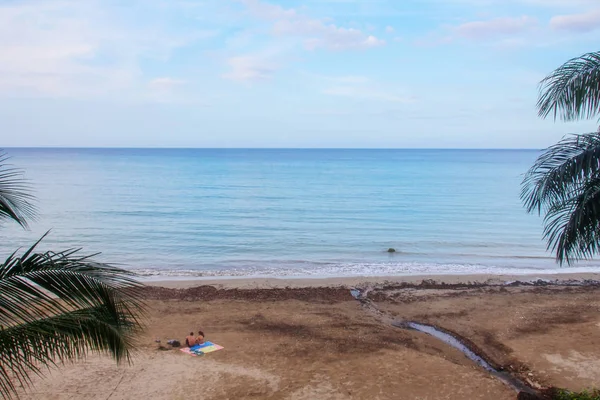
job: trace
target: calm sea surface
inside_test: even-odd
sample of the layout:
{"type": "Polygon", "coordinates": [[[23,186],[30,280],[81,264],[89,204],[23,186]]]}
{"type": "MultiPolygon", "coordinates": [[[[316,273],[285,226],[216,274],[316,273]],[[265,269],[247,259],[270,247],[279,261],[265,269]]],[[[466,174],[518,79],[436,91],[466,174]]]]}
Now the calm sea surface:
{"type": "MultiPolygon", "coordinates": [[[[7,256],[19,246],[27,246],[49,229],[53,229],[41,247],[56,250],[82,246],[87,253],[103,252],[98,259],[134,269],[146,275],[197,276],[324,276],[482,272],[515,273],[558,269],[542,240],[542,218],[526,214],[519,199],[521,177],[537,156],[536,151],[482,150],[246,150],[204,149],[7,149],[13,165],[23,168],[34,186],[41,215],[28,232],[8,223],[0,228],[0,256],[7,256]],[[386,252],[390,246],[398,250],[394,255],[386,252]]],[[[579,263],[574,270],[600,270],[600,262],[579,263]]]]}

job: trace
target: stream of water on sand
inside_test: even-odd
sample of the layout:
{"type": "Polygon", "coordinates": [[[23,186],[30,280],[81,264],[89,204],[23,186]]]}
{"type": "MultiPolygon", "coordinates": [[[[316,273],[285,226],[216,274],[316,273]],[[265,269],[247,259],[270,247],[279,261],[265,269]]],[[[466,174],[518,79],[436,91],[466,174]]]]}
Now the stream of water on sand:
{"type": "Polygon", "coordinates": [[[413,329],[431,336],[460,351],[468,358],[483,368],[497,378],[518,392],[523,392],[534,393],[534,391],[528,386],[507,372],[500,371],[491,366],[487,361],[470,349],[455,337],[448,333],[442,331],[430,325],[413,322],[407,322],[405,323],[398,323],[392,324],[397,327],[413,329]]]}
{"type": "MultiPolygon", "coordinates": [[[[419,332],[427,334],[456,349],[463,353],[469,359],[481,367],[513,389],[518,392],[525,392],[535,394],[535,390],[531,388],[518,379],[507,372],[501,371],[495,368],[482,357],[477,354],[456,337],[433,326],[411,321],[396,321],[391,324],[398,328],[415,330],[419,332]]],[[[362,292],[356,288],[349,291],[354,298],[364,304],[367,302],[372,306],[374,305],[364,298],[362,292]]]]}

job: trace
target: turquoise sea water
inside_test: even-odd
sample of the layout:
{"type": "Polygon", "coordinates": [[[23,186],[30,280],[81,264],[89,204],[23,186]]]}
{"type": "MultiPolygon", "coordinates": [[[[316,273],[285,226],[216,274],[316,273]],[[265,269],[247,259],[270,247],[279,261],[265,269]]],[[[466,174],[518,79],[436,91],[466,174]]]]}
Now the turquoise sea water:
{"type": "MultiPolygon", "coordinates": [[[[6,223],[0,230],[0,256],[6,256],[18,246],[27,246],[49,228],[53,230],[42,246],[56,250],[81,246],[89,253],[102,252],[98,259],[118,264],[148,275],[195,276],[322,276],[489,272],[506,273],[526,273],[558,268],[542,240],[542,219],[525,213],[519,199],[521,177],[539,153],[532,150],[331,150],[153,149],[8,149],[12,164],[26,170],[26,177],[33,182],[41,215],[28,232],[6,223]],[[399,251],[393,255],[386,252],[390,246],[399,251]]],[[[575,270],[600,270],[600,262],[580,263],[575,270]]]]}

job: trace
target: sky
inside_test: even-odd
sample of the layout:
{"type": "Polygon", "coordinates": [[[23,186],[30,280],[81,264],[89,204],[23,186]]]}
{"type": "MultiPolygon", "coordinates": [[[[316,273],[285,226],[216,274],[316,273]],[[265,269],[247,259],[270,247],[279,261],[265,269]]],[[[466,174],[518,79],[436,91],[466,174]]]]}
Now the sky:
{"type": "Polygon", "coordinates": [[[40,146],[83,147],[246,147],[457,148],[544,148],[569,133],[597,131],[597,120],[572,123],[539,119],[535,108],[540,80],[563,62],[587,52],[600,50],[600,1],[594,0],[75,0],[0,0],[0,147],[40,146]]]}

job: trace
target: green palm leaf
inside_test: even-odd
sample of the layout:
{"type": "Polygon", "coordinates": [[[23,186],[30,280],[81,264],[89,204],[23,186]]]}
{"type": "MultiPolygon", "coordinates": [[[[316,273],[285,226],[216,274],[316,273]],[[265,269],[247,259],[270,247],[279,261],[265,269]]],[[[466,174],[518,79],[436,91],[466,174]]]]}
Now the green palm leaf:
{"type": "Polygon", "coordinates": [[[30,187],[23,179],[23,174],[21,170],[11,167],[7,164],[8,158],[4,153],[0,152],[0,221],[6,219],[13,220],[26,228],[27,224],[27,219],[31,219],[35,217],[36,211],[32,203],[33,197],[30,193],[30,187]]]}
{"type": "Polygon", "coordinates": [[[49,367],[56,363],[83,357],[90,351],[111,354],[118,362],[124,359],[129,360],[133,338],[140,327],[140,319],[144,314],[144,305],[141,299],[141,286],[130,272],[95,262],[86,256],[80,256],[78,250],[71,250],[60,253],[47,252],[43,253],[36,252],[37,242],[20,256],[11,255],[0,266],[0,394],[8,398],[15,393],[15,382],[28,385],[30,373],[40,373],[42,367],[49,367]]]}
{"type": "Polygon", "coordinates": [[[573,260],[587,259],[598,253],[600,246],[600,174],[588,179],[562,200],[552,204],[545,218],[545,225],[544,235],[548,242],[548,248],[556,252],[557,262],[570,264],[573,260]]]}
{"type": "Polygon", "coordinates": [[[543,119],[549,115],[553,113],[554,119],[560,118],[566,121],[575,120],[581,118],[592,118],[600,114],[600,52],[594,52],[569,60],[541,82],[539,99],[537,103],[539,114],[543,119]]]}
{"type": "MultiPolygon", "coordinates": [[[[576,260],[593,257],[599,251],[600,199],[598,191],[600,172],[600,132],[569,137],[550,147],[540,156],[526,174],[522,183],[521,197],[528,212],[545,213],[544,237],[547,241],[549,249],[555,250],[557,262],[569,264],[576,260]]],[[[584,118],[592,118],[600,114],[600,52],[591,52],[568,61],[543,80],[540,85],[540,94],[537,105],[540,116],[544,118],[551,114],[566,121],[584,118]]]]}
{"type": "Polygon", "coordinates": [[[544,237],[548,244],[548,248],[555,252],[558,263],[570,264],[574,261],[592,257],[599,249],[598,244],[600,237],[600,133],[590,133],[588,134],[571,136],[546,150],[536,161],[525,176],[522,185],[521,198],[529,212],[545,213],[544,237]]]}
{"type": "Polygon", "coordinates": [[[600,168],[600,134],[595,133],[580,135],[573,135],[548,148],[536,161],[526,174],[522,186],[521,198],[524,202],[528,212],[536,211],[540,213],[543,209],[547,210],[551,204],[561,200],[577,186],[591,177],[596,175],[600,168]]]}
{"type": "Polygon", "coordinates": [[[87,353],[88,349],[95,352],[109,352],[118,360],[129,355],[128,351],[133,345],[129,332],[135,329],[130,319],[124,317],[117,319],[102,307],[97,307],[73,311],[0,330],[0,392],[7,398],[16,389],[14,384],[15,380],[23,386],[27,386],[30,382],[30,373],[41,374],[41,366],[55,365],[74,358],[83,358],[87,353]]]}

